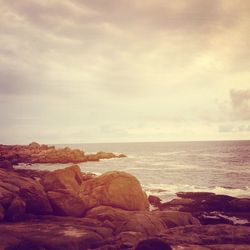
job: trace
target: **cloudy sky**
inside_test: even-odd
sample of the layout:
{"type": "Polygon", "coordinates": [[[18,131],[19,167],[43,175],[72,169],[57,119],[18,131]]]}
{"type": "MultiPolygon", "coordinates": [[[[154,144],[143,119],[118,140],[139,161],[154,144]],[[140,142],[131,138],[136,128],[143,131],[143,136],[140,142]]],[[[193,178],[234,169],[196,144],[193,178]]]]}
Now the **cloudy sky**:
{"type": "Polygon", "coordinates": [[[173,1],[157,0],[0,0],[0,106],[1,110],[0,131],[0,143],[27,143],[34,141],[45,143],[114,142],[133,141],[213,140],[250,139],[250,0],[177,0],[173,1]]]}

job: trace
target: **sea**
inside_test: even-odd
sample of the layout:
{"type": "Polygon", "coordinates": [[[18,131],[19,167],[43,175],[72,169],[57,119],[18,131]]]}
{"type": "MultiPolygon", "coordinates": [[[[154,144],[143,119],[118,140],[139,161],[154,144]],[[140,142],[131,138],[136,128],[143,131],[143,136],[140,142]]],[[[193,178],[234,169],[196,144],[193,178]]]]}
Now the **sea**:
{"type": "MultiPolygon", "coordinates": [[[[250,197],[250,141],[199,141],[194,142],[155,142],[111,143],[71,144],[55,145],[57,147],[69,147],[83,150],[87,153],[93,153],[101,151],[127,154],[126,158],[105,159],[98,162],[87,162],[78,164],[83,172],[100,175],[105,172],[112,171],[125,171],[137,177],[145,191],[150,195],[155,195],[159,197],[164,201],[170,200],[176,197],[176,192],[213,192],[217,194],[224,194],[236,197],[250,197]]],[[[30,166],[23,165],[20,167],[46,170],[53,170],[66,167],[73,164],[34,164],[30,166]]]]}

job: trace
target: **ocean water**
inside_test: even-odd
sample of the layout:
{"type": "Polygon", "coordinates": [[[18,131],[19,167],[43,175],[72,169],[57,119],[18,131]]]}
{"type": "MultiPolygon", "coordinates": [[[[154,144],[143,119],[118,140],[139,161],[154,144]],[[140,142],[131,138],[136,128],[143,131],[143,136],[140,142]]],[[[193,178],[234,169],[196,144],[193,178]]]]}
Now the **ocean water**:
{"type": "MultiPolygon", "coordinates": [[[[182,191],[188,192],[207,191],[219,194],[226,194],[238,197],[250,197],[250,141],[215,141],[213,142],[159,142],[137,143],[107,143],[85,144],[78,144],[56,145],[58,147],[68,146],[72,148],[78,148],[90,153],[101,151],[120,153],[125,153],[128,157],[124,158],[104,160],[97,162],[88,162],[79,164],[83,172],[91,172],[99,175],[105,172],[114,170],[125,171],[137,177],[141,183],[145,191],[149,194],[157,195],[166,201],[175,197],[175,193],[182,191]]],[[[27,168],[46,169],[55,170],[53,169],[63,168],[69,164],[35,164],[32,166],[27,166],[27,168]]]]}

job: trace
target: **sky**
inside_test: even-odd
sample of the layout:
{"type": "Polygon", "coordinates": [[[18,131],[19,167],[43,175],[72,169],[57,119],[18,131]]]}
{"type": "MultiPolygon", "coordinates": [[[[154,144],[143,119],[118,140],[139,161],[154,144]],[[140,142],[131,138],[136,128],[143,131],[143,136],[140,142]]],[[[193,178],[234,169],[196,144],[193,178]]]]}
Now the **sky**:
{"type": "Polygon", "coordinates": [[[242,0],[178,0],[172,1],[158,0],[0,0],[0,144],[25,144],[35,140],[41,143],[131,142],[140,141],[231,140],[250,139],[250,1],[242,0]]]}

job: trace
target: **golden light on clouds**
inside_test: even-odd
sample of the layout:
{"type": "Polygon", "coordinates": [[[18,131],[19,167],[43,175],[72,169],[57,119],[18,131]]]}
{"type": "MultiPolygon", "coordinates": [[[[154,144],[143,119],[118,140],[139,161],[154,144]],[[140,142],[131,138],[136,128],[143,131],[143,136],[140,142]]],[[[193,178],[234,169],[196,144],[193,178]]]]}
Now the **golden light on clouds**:
{"type": "Polygon", "coordinates": [[[0,139],[0,143],[24,143],[35,140],[46,143],[81,142],[141,141],[250,139],[250,59],[249,48],[250,44],[249,25],[250,2],[243,0],[228,1],[218,0],[207,1],[199,0],[174,1],[154,0],[141,1],[109,0],[105,1],[95,0],[65,0],[59,1],[25,0],[21,1],[1,0],[0,5],[0,102],[2,112],[0,139]]]}

